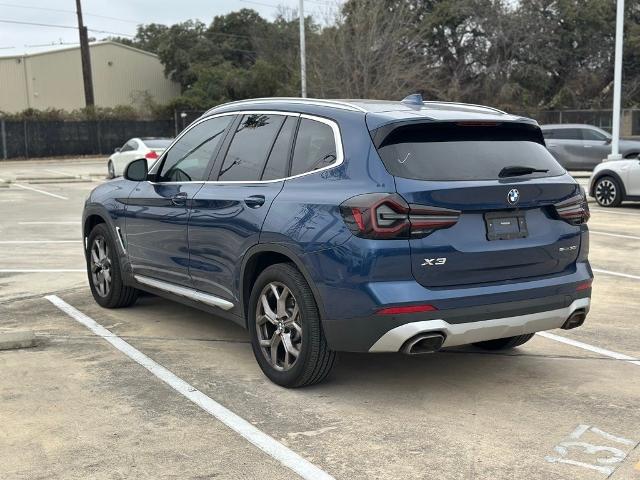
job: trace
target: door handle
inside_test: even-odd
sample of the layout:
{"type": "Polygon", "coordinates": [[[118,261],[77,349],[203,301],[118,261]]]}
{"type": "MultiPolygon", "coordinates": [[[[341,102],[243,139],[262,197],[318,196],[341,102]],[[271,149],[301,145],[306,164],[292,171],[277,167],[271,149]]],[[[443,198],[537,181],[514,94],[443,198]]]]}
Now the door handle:
{"type": "Polygon", "coordinates": [[[592,148],[592,145],[584,145],[584,148],[592,148]]]}
{"type": "Polygon", "coordinates": [[[180,192],[171,197],[171,203],[175,206],[184,206],[189,195],[185,192],[180,192]]]}
{"type": "Polygon", "coordinates": [[[265,197],[262,195],[253,195],[244,199],[245,204],[249,207],[252,208],[258,208],[262,206],[265,202],[265,197]]]}

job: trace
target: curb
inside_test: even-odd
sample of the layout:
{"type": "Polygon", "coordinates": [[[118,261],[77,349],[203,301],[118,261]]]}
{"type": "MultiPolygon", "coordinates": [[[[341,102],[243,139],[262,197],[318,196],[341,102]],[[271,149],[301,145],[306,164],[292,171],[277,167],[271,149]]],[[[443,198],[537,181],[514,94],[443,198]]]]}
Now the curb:
{"type": "Polygon", "coordinates": [[[37,340],[35,334],[31,331],[17,331],[13,332],[0,332],[0,351],[35,347],[37,344],[37,340]]]}

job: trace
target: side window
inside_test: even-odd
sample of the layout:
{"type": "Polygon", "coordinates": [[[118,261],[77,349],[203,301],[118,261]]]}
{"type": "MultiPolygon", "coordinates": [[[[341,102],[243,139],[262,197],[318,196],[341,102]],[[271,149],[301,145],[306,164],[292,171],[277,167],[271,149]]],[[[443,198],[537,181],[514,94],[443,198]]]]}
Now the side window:
{"type": "Polygon", "coordinates": [[[219,181],[255,181],[260,180],[267,156],[282,125],[287,117],[279,115],[252,114],[243,116],[237,128],[226,155],[218,177],[219,181]]]}
{"type": "Polygon", "coordinates": [[[299,117],[288,116],[280,130],[280,131],[269,156],[262,176],[262,180],[272,180],[281,179],[287,176],[288,165],[291,142],[293,138],[299,117]]]}
{"type": "Polygon", "coordinates": [[[337,157],[335,141],[333,130],[329,125],[311,119],[301,118],[295,145],[291,175],[293,176],[322,168],[331,164],[335,161],[337,157]]]}
{"type": "Polygon", "coordinates": [[[563,140],[583,140],[582,134],[580,129],[568,128],[557,129],[556,133],[555,138],[563,140]]]}
{"type": "Polygon", "coordinates": [[[584,140],[595,141],[604,141],[608,138],[605,135],[600,132],[596,130],[588,129],[582,129],[582,133],[583,137],[584,140]]]}
{"type": "Polygon", "coordinates": [[[131,141],[127,141],[123,146],[120,151],[120,153],[134,150],[133,143],[132,139],[131,141]]]}
{"type": "Polygon", "coordinates": [[[186,132],[172,147],[166,154],[159,178],[160,182],[175,181],[196,181],[205,180],[210,160],[221,142],[226,129],[232,120],[233,116],[223,116],[204,121],[196,125],[186,132]]]}

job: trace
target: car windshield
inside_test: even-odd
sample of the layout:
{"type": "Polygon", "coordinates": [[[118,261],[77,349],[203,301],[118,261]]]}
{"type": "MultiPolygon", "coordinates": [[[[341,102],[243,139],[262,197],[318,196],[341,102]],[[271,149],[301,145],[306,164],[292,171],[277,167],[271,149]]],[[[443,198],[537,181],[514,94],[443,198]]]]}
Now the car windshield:
{"type": "Polygon", "coordinates": [[[143,141],[146,146],[151,149],[166,149],[173,141],[173,139],[144,139],[143,141]]]}

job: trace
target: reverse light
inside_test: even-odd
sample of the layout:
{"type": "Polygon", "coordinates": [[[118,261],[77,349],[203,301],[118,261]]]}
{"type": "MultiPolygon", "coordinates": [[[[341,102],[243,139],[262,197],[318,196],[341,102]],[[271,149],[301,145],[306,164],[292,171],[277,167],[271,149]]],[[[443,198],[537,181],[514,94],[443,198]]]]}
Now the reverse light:
{"type": "Polygon", "coordinates": [[[344,202],[340,207],[345,223],[354,235],[365,238],[378,239],[402,239],[426,236],[434,230],[451,227],[458,221],[461,211],[423,205],[409,204],[399,194],[373,193],[353,197],[344,202]]]}
{"type": "Polygon", "coordinates": [[[149,151],[145,156],[146,159],[151,160],[155,160],[158,158],[158,154],[154,151],[149,151]]]}
{"type": "Polygon", "coordinates": [[[561,202],[554,204],[555,211],[558,218],[563,220],[573,225],[579,225],[587,223],[590,217],[590,212],[585,194],[582,191],[581,193],[561,202]]]}
{"type": "Polygon", "coordinates": [[[438,309],[429,303],[424,305],[413,305],[409,306],[389,307],[383,308],[375,312],[379,315],[392,315],[412,313],[417,313],[435,311],[438,309]]]}

